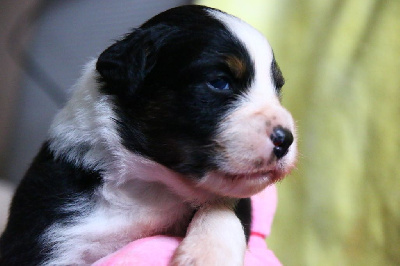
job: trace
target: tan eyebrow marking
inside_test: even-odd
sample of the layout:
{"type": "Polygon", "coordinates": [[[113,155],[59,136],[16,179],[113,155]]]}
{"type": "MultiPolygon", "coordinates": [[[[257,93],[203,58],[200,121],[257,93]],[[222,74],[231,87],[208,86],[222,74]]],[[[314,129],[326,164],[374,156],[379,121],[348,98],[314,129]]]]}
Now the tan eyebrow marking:
{"type": "Polygon", "coordinates": [[[236,78],[238,78],[242,77],[245,73],[246,69],[246,65],[244,61],[240,59],[235,56],[227,56],[225,60],[225,61],[229,67],[232,71],[236,78]]]}

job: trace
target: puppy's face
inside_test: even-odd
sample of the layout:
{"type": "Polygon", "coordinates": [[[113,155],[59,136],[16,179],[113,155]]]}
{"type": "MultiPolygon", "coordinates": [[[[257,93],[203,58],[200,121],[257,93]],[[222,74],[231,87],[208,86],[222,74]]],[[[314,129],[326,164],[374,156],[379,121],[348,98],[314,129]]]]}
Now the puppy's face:
{"type": "Polygon", "coordinates": [[[188,177],[192,184],[220,195],[235,197],[247,197],[259,191],[286,175],[294,165],[296,153],[296,142],[295,129],[292,117],[280,104],[280,95],[284,80],[268,43],[261,34],[248,25],[236,18],[216,10],[197,6],[186,6],[166,11],[148,21],[138,29],[104,51],[99,58],[96,67],[101,76],[102,91],[113,96],[117,115],[116,125],[124,146],[132,152],[150,159],[188,177]]]}

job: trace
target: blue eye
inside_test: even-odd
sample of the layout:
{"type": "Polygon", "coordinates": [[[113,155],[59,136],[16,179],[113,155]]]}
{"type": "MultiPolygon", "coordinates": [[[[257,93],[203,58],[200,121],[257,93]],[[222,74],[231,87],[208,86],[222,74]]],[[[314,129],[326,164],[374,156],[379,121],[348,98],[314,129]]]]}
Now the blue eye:
{"type": "Polygon", "coordinates": [[[230,86],[229,81],[228,83],[225,79],[219,78],[208,82],[207,81],[207,85],[212,89],[224,91],[226,90],[230,90],[230,86]]]}

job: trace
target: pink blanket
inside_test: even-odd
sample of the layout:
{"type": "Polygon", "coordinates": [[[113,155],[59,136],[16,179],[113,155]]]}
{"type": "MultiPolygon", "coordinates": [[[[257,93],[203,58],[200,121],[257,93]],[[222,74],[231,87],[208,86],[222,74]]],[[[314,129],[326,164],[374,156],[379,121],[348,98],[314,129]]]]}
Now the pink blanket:
{"type": "MultiPolygon", "coordinates": [[[[282,265],[272,251],[268,249],[265,240],[270,233],[272,223],[276,208],[277,201],[276,186],[270,186],[260,193],[252,197],[253,219],[251,233],[245,257],[245,265],[249,266],[282,265]]],[[[181,238],[164,236],[160,235],[141,239],[134,241],[117,251],[101,259],[94,264],[95,266],[128,265],[146,266],[157,265],[167,265],[174,251],[180,243],[181,238]]]]}

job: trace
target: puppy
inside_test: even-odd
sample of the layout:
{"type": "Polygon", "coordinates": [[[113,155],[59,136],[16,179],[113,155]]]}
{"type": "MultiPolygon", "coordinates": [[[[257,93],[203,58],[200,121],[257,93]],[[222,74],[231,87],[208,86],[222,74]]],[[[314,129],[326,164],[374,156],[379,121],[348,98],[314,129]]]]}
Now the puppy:
{"type": "Polygon", "coordinates": [[[217,10],[201,6],[183,6],[166,11],[154,17],[105,50],[98,58],[87,65],[71,99],[55,118],[46,141],[17,189],[10,210],[9,222],[1,238],[1,265],[82,265],[89,264],[117,250],[133,240],[159,234],[164,234],[185,237],[172,259],[171,265],[242,265],[251,223],[250,202],[249,197],[284,177],[294,166],[296,154],[296,139],[294,122],[290,114],[280,104],[281,89],[284,81],[269,44],[259,32],[237,18],[217,10]]]}

